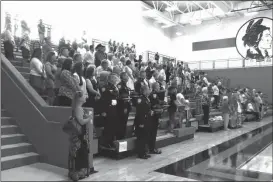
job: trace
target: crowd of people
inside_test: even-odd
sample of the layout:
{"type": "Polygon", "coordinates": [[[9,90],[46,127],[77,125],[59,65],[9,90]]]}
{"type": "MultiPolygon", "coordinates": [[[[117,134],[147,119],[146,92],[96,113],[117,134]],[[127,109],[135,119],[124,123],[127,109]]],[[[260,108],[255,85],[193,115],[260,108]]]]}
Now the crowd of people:
{"type": "MultiPolygon", "coordinates": [[[[63,39],[60,40],[57,52],[51,46],[50,39],[43,36],[43,26],[39,24],[38,29],[41,40],[34,43],[31,50],[30,45],[30,40],[28,36],[29,29],[25,28],[25,32],[20,44],[22,51],[23,58],[30,61],[30,71],[29,84],[41,95],[47,95],[47,101],[49,105],[72,107],[78,121],[84,126],[90,116],[85,116],[82,107],[90,107],[94,109],[95,117],[94,123],[95,127],[104,126],[101,148],[109,149],[114,148],[114,140],[126,139],[126,131],[129,114],[132,110],[132,106],[136,108],[134,123],[134,133],[137,138],[137,153],[139,158],[148,160],[151,154],[158,154],[162,153],[155,146],[158,127],[162,113],[167,110],[169,115],[169,119],[167,131],[171,133],[177,128],[181,128],[183,119],[188,123],[193,114],[190,104],[191,98],[196,101],[195,114],[203,114],[204,124],[209,124],[210,107],[222,110],[226,131],[229,127],[234,128],[242,126],[243,118],[259,120],[263,117],[263,93],[247,88],[230,90],[225,87],[220,79],[210,82],[204,72],[192,70],[184,62],[175,63],[173,59],[165,63],[159,63],[153,60],[146,62],[142,60],[142,55],[136,58],[135,45],[130,46],[109,41],[109,52],[106,54],[106,48],[103,44],[93,45],[88,45],[85,40],[79,43],[75,41],[71,44],[63,39]],[[179,119],[176,118],[179,112],[179,119]],[[147,145],[149,150],[146,150],[147,145]]],[[[14,60],[13,51],[14,42],[12,38],[11,27],[7,25],[4,38],[5,55],[9,60],[14,60]]],[[[74,152],[70,159],[81,161],[74,152]]],[[[79,136],[77,142],[86,143],[84,137],[79,136]]],[[[72,143],[76,146],[75,140],[71,140],[72,143]]],[[[82,152],[81,146],[76,149],[82,152]]],[[[88,146],[82,145],[87,150],[88,146]]],[[[23,23],[23,27],[28,27],[23,23]]],[[[78,167],[81,169],[86,167],[78,167]]]]}

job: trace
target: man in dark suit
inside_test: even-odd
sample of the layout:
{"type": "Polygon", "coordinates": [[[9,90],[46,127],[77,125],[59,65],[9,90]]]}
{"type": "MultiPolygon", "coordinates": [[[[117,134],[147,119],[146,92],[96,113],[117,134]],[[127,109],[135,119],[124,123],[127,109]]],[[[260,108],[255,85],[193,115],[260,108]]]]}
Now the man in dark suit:
{"type": "Polygon", "coordinates": [[[126,131],[129,114],[129,113],[131,110],[130,91],[126,84],[127,84],[128,80],[128,76],[126,72],[122,72],[120,75],[121,81],[117,86],[119,90],[118,108],[119,120],[119,125],[117,135],[117,140],[124,139],[126,135],[126,131]]]}

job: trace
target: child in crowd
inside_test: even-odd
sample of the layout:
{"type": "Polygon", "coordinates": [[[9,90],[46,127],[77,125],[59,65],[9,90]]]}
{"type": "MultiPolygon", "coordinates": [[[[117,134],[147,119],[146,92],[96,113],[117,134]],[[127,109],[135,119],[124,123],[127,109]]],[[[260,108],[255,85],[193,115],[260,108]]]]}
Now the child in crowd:
{"type": "Polygon", "coordinates": [[[223,99],[221,111],[222,111],[224,122],[224,130],[228,130],[229,119],[230,107],[229,109],[228,97],[226,96],[224,96],[223,99]]]}

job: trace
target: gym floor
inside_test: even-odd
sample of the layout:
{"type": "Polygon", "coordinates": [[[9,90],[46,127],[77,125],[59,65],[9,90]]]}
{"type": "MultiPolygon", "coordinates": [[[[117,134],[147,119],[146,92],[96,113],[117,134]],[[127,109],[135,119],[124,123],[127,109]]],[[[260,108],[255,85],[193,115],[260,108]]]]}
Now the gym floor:
{"type": "MultiPolygon", "coordinates": [[[[247,181],[251,180],[258,181],[270,181],[272,178],[272,116],[263,119],[261,122],[249,122],[244,124],[242,128],[226,131],[219,131],[214,133],[196,132],[194,139],[189,140],[162,148],[162,154],[153,156],[147,160],[138,159],[134,156],[119,160],[114,160],[102,157],[96,157],[94,161],[95,170],[98,172],[81,181],[110,181],[114,180],[121,181],[172,181],[219,180],[247,181]]],[[[67,175],[67,170],[46,164],[39,163],[31,165],[12,169],[1,172],[1,181],[64,181],[68,180],[67,175]]]]}

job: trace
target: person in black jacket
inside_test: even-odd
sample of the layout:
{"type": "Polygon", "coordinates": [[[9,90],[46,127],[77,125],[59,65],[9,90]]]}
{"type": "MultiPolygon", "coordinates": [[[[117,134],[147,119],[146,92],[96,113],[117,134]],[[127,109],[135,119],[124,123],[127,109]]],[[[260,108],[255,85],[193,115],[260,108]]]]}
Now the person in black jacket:
{"type": "Polygon", "coordinates": [[[152,62],[150,60],[148,63],[148,66],[145,71],[146,71],[146,76],[149,81],[151,78],[152,78],[154,70],[153,70],[152,66],[152,62]]]}
{"type": "Polygon", "coordinates": [[[150,87],[149,82],[146,78],[146,72],[142,70],[142,72],[141,70],[139,74],[139,78],[135,83],[135,93],[136,91],[139,95],[140,93],[141,87],[144,85],[148,86],[149,89],[150,87]]]}
{"type": "Polygon", "coordinates": [[[163,110],[160,104],[159,93],[160,89],[159,84],[158,82],[155,82],[152,86],[153,91],[151,93],[149,97],[151,104],[151,108],[154,114],[151,116],[151,120],[149,132],[148,139],[149,153],[152,154],[161,154],[161,151],[155,148],[157,132],[159,123],[159,119],[163,111],[163,110]]]}
{"type": "Polygon", "coordinates": [[[117,100],[119,96],[119,91],[117,87],[118,80],[119,80],[116,74],[110,74],[108,77],[108,82],[104,89],[103,87],[102,89],[101,98],[101,104],[103,107],[104,111],[102,115],[106,117],[106,121],[105,126],[103,132],[103,146],[107,148],[114,148],[114,142],[116,138],[116,135],[118,126],[118,122],[119,116],[118,118],[117,100]]]}
{"type": "Polygon", "coordinates": [[[148,136],[151,120],[151,116],[153,116],[153,112],[151,109],[151,105],[150,101],[148,97],[150,93],[150,89],[145,85],[144,84],[141,88],[141,97],[137,99],[136,110],[135,120],[136,130],[137,144],[136,142],[137,148],[137,152],[138,158],[145,159],[147,159],[151,156],[146,153],[146,146],[148,142],[148,136]]]}
{"type": "Polygon", "coordinates": [[[121,81],[117,86],[119,90],[118,108],[119,122],[118,130],[117,135],[117,139],[120,140],[125,138],[126,134],[127,123],[129,115],[129,113],[131,110],[130,94],[130,90],[126,85],[128,81],[128,76],[126,72],[122,72],[120,75],[121,81]]]}

